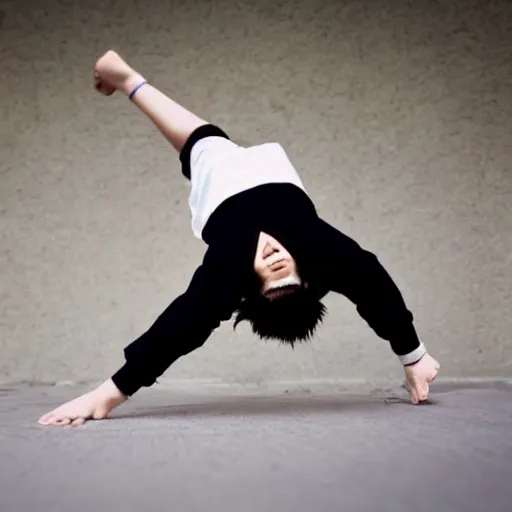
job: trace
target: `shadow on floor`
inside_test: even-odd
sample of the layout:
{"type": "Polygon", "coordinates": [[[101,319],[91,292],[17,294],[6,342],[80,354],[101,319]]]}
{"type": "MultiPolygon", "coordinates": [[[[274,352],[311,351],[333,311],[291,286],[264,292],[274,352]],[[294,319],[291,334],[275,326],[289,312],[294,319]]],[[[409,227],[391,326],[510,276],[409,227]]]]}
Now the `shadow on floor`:
{"type": "MultiPolygon", "coordinates": [[[[178,403],[162,406],[161,402],[152,406],[150,400],[143,404],[138,405],[133,409],[119,410],[111,415],[111,419],[123,419],[147,417],[158,417],[162,418],[179,417],[259,416],[282,416],[301,414],[318,414],[351,412],[356,411],[362,412],[375,410],[392,405],[411,405],[407,399],[399,397],[349,397],[345,396],[323,397],[316,396],[290,397],[211,397],[205,398],[197,397],[184,403],[178,403]]],[[[421,405],[433,405],[437,402],[432,400],[421,405]]]]}

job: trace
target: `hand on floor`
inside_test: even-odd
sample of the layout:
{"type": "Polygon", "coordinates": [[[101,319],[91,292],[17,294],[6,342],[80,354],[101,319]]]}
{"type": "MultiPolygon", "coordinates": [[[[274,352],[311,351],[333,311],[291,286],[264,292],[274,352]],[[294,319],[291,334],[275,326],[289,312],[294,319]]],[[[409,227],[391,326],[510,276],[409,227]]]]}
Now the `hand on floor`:
{"type": "Polygon", "coordinates": [[[105,419],[112,410],[127,400],[127,397],[120,392],[113,382],[109,379],[96,389],[77,398],[61,406],[46,414],[39,419],[39,424],[47,426],[76,426],[84,424],[89,419],[105,419]]]}
{"type": "Polygon", "coordinates": [[[411,395],[412,403],[416,405],[427,400],[429,393],[429,383],[433,381],[436,377],[440,368],[439,362],[437,361],[427,353],[416,363],[412,365],[404,367],[406,378],[407,389],[411,395]]]}

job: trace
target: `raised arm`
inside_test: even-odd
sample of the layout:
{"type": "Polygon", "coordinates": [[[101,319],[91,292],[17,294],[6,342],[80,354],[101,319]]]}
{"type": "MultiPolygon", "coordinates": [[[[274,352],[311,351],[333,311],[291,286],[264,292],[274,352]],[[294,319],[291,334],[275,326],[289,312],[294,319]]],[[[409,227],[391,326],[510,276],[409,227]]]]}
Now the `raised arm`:
{"type": "Polygon", "coordinates": [[[130,66],[115,51],[109,51],[97,61],[94,72],[96,89],[105,95],[109,96],[118,91],[128,97],[153,123],[171,144],[176,151],[180,152],[191,134],[198,128],[208,123],[147,82],[144,76],[130,66]]]}

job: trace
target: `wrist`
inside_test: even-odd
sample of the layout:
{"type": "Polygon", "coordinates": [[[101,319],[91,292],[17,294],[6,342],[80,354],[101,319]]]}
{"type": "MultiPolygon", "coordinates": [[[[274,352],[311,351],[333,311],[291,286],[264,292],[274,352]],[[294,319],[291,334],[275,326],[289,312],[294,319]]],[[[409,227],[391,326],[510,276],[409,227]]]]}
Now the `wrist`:
{"type": "Polygon", "coordinates": [[[128,97],[132,91],[140,84],[145,81],[145,78],[141,75],[135,72],[128,76],[123,82],[119,89],[128,97]]]}

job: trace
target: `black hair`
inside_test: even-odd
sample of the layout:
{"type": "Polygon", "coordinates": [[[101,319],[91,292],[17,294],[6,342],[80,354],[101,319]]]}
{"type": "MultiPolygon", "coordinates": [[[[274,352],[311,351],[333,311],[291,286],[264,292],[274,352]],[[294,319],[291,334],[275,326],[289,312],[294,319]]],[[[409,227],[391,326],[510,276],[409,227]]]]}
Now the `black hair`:
{"type": "Polygon", "coordinates": [[[309,340],[326,313],[326,308],[313,294],[307,287],[296,285],[289,285],[274,290],[264,295],[257,293],[251,295],[244,299],[236,313],[234,328],[241,322],[245,320],[249,321],[255,334],[264,340],[276,339],[293,347],[295,343],[309,340]]]}

